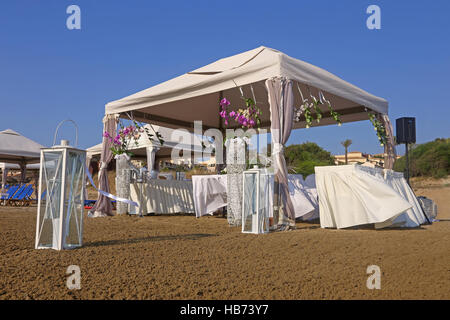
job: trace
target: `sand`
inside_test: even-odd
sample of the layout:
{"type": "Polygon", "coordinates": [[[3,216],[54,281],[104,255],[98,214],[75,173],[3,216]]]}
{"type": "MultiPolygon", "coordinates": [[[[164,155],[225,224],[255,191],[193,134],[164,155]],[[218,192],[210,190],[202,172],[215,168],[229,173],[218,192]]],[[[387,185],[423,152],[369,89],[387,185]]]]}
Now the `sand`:
{"type": "Polygon", "coordinates": [[[150,216],[142,218],[130,216],[117,216],[110,218],[85,219],[84,247],[70,251],[34,250],[36,207],[24,208],[0,207],[0,299],[450,299],[450,221],[444,221],[412,230],[324,230],[317,224],[298,223],[297,230],[260,235],[242,234],[239,229],[228,227],[226,219],[219,217],[205,217],[198,219],[192,216],[150,216]],[[81,290],[68,290],[66,286],[66,270],[69,265],[78,265],[81,270],[81,290]],[[367,277],[366,270],[369,265],[379,265],[381,272],[381,290],[369,290],[366,286],[367,277]]]}

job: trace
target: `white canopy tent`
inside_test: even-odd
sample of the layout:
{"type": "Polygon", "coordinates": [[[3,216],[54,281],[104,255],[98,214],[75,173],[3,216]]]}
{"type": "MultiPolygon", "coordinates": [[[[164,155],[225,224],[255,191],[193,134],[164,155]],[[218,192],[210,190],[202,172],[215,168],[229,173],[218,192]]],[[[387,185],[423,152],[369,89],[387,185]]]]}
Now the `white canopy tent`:
{"type": "MultiPolygon", "coordinates": [[[[270,128],[272,133],[272,142],[274,146],[272,150],[277,168],[276,178],[280,185],[282,212],[292,220],[295,218],[293,206],[288,191],[287,170],[283,154],[283,149],[292,129],[305,127],[306,123],[303,114],[298,122],[293,122],[294,108],[302,105],[302,95],[307,98],[311,95],[318,97],[320,90],[339,114],[342,122],[349,122],[369,119],[367,111],[374,111],[390,127],[389,119],[387,118],[388,104],[386,100],[375,96],[355,86],[320,68],[291,57],[279,51],[264,46],[220,60],[160,84],[107,104],[105,108],[105,128],[111,128],[116,118],[131,116],[142,121],[174,128],[184,128],[193,131],[195,121],[201,120],[204,129],[213,128],[224,130],[223,120],[219,115],[219,102],[224,96],[231,102],[231,106],[239,106],[243,104],[241,90],[246,97],[253,98],[262,112],[260,128],[270,128]]],[[[327,125],[336,123],[326,106],[322,106],[322,121],[318,125],[327,125]]],[[[103,149],[108,148],[108,141],[104,139],[103,149]]]]}
{"type": "MultiPolygon", "coordinates": [[[[0,163],[0,169],[3,170],[5,169],[10,170],[20,170],[21,168],[19,164],[9,163],[0,163]]],[[[35,163],[33,164],[27,164],[26,167],[27,170],[40,170],[40,165],[39,163],[35,163]]]]}
{"type": "Polygon", "coordinates": [[[30,139],[23,136],[11,129],[8,129],[0,132],[0,161],[4,162],[20,164],[25,163],[40,163],[40,149],[45,147],[30,139]]]}
{"type": "Polygon", "coordinates": [[[5,185],[6,171],[11,167],[22,169],[22,174],[21,181],[24,181],[28,163],[29,164],[40,162],[40,150],[43,146],[32,140],[23,136],[11,129],[8,129],[0,132],[0,161],[5,163],[0,165],[2,172],[2,185],[5,185]]]}
{"type": "MultiPolygon", "coordinates": [[[[321,90],[332,103],[334,109],[342,115],[343,122],[369,119],[364,107],[386,115],[388,111],[388,104],[386,100],[372,95],[326,71],[310,64],[290,57],[282,52],[266,47],[260,47],[249,51],[216,61],[208,65],[121,99],[108,103],[105,109],[105,114],[113,114],[133,111],[134,116],[155,123],[177,127],[192,128],[193,121],[202,120],[205,127],[221,128],[222,124],[218,115],[218,103],[221,97],[226,97],[233,105],[242,104],[241,96],[237,86],[241,86],[247,96],[252,97],[250,85],[252,85],[257,103],[263,112],[263,127],[270,127],[268,95],[264,82],[268,79],[279,77],[294,80],[299,84],[304,95],[308,93],[307,85],[317,97],[317,89],[321,90]]],[[[301,106],[300,93],[294,88],[295,104],[301,106]]],[[[319,125],[333,124],[333,121],[324,119],[319,125]]],[[[305,126],[304,122],[294,124],[294,128],[300,128],[305,126]]]]}

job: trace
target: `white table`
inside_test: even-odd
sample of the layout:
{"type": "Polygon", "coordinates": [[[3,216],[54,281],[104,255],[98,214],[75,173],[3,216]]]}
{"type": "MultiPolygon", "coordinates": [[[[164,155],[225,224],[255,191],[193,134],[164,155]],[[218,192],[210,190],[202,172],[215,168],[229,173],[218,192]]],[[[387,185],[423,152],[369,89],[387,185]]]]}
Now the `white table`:
{"type": "MultiPolygon", "coordinates": [[[[155,213],[160,214],[187,213],[195,213],[192,188],[192,181],[155,179],[151,179],[144,183],[134,183],[130,185],[130,200],[137,202],[140,206],[143,214],[155,213]],[[140,197],[140,188],[142,188],[142,200],[140,197]]],[[[140,209],[130,205],[130,214],[138,214],[140,209]]]]}
{"type": "MultiPolygon", "coordinates": [[[[192,175],[193,188],[193,192],[195,211],[197,217],[210,214],[227,205],[227,175],[192,175]]],[[[288,180],[290,195],[295,209],[296,217],[305,220],[309,220],[318,218],[318,208],[317,193],[315,187],[314,176],[309,176],[306,181],[299,175],[288,175],[288,180]]],[[[269,197],[269,203],[273,203],[273,193],[269,197]]],[[[274,210],[270,210],[269,216],[272,216],[274,210]]]]}
{"type": "Polygon", "coordinates": [[[217,210],[227,205],[227,175],[193,175],[192,178],[194,206],[195,208],[196,218],[204,215],[211,214],[217,210]]]}

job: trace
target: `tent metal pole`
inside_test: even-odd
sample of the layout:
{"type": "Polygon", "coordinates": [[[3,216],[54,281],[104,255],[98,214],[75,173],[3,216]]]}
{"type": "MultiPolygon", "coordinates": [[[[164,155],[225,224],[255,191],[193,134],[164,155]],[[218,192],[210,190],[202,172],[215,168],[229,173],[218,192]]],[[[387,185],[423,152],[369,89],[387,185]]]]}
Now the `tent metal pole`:
{"type": "Polygon", "coordinates": [[[409,181],[410,176],[409,167],[409,161],[408,148],[408,144],[406,141],[405,145],[405,149],[406,163],[406,179],[409,186],[410,184],[410,179],[409,181]]]}

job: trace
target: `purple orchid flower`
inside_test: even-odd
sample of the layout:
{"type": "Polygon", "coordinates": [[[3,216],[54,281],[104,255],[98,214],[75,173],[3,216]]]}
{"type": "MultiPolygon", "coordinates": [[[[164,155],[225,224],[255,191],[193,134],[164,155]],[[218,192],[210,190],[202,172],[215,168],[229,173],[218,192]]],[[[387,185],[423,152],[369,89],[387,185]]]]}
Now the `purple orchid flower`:
{"type": "Polygon", "coordinates": [[[220,101],[220,105],[222,106],[226,106],[230,105],[230,102],[225,98],[224,98],[220,101]]]}

